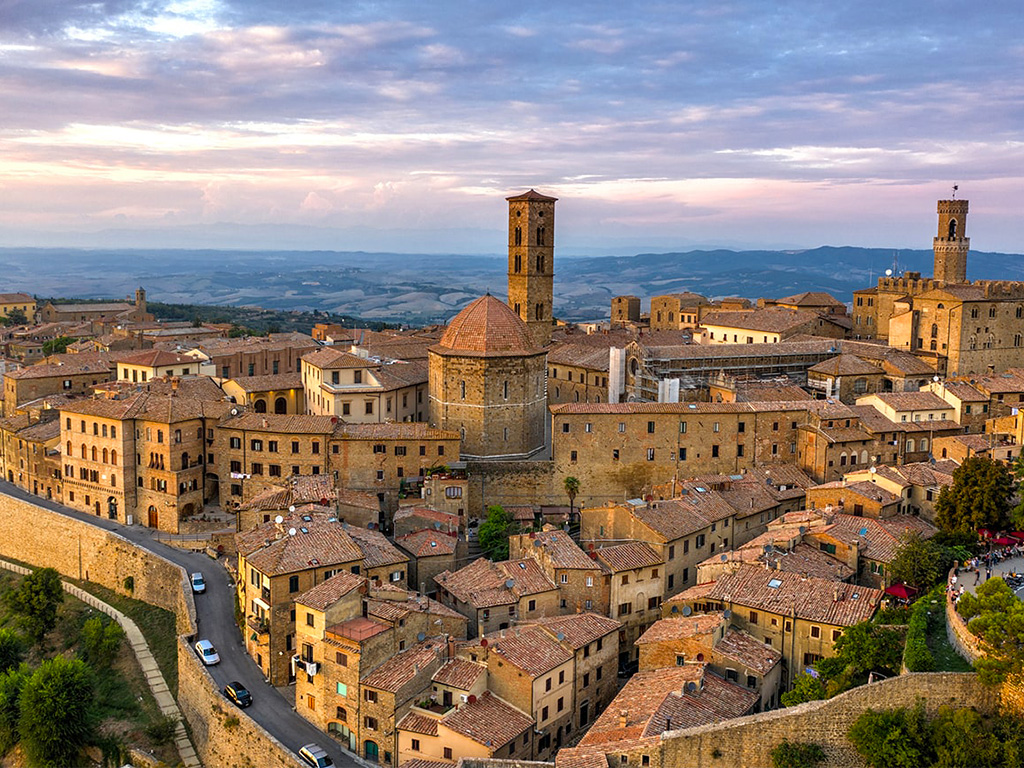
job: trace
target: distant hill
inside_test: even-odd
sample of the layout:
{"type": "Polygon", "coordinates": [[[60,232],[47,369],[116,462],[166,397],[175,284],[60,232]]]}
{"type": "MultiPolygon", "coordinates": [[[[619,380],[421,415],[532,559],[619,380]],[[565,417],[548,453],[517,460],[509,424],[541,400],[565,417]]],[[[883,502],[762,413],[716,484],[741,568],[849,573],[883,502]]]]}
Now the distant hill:
{"type": "MultiPolygon", "coordinates": [[[[0,249],[3,290],[90,298],[127,296],[142,284],[152,300],[180,304],[250,306],[276,310],[326,311],[375,321],[417,324],[444,321],[484,291],[505,296],[507,263],[505,256],[437,255],[317,251],[287,251],[0,249]]],[[[647,301],[652,295],[689,290],[709,296],[779,297],[807,290],[824,290],[846,302],[854,289],[871,286],[892,265],[894,250],[849,247],[824,247],[795,251],[759,251],[706,250],[597,257],[556,257],[555,314],[568,320],[607,318],[612,295],[634,294],[647,301]]],[[[1024,257],[1014,254],[971,252],[969,259],[969,278],[1024,280],[1024,257]]],[[[899,269],[932,274],[931,250],[898,251],[899,269]]]]}

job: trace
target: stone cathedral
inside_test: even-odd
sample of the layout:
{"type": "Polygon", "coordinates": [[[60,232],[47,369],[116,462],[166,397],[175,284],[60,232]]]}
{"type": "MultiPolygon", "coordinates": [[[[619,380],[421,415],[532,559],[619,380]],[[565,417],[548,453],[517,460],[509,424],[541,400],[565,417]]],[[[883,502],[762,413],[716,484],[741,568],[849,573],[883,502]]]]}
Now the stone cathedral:
{"type": "Polygon", "coordinates": [[[997,372],[1019,364],[1024,357],[1024,281],[966,280],[970,242],[967,233],[968,200],[938,200],[938,232],[933,240],[934,262],[933,277],[922,277],[920,273],[910,271],[878,278],[878,286],[853,292],[853,333],[855,338],[873,338],[887,341],[890,347],[905,350],[929,361],[939,375],[966,376],[997,372]]]}

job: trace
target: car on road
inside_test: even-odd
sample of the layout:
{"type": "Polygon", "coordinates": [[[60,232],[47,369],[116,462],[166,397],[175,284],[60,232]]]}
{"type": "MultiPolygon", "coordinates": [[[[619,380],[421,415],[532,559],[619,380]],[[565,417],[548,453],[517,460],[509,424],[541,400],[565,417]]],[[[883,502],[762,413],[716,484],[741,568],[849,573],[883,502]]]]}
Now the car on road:
{"type": "Polygon", "coordinates": [[[314,743],[309,743],[301,747],[298,753],[302,760],[314,768],[327,768],[334,765],[333,761],[323,748],[314,743]]]}
{"type": "Polygon", "coordinates": [[[218,664],[221,661],[219,655],[213,645],[209,640],[201,639],[195,644],[195,648],[204,665],[209,666],[218,664]]]}
{"type": "Polygon", "coordinates": [[[200,594],[206,592],[206,585],[204,577],[201,572],[195,572],[191,574],[190,579],[193,593],[200,594]]]}
{"type": "Polygon", "coordinates": [[[244,708],[252,704],[252,695],[242,683],[235,681],[227,683],[223,690],[225,696],[239,707],[244,708]]]}

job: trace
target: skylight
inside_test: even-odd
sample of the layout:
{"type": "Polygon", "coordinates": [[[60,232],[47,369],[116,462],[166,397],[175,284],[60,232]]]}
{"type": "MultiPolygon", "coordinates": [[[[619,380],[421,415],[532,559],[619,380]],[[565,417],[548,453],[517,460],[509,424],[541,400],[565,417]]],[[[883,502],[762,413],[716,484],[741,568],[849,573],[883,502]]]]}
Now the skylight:
{"type": "Polygon", "coordinates": [[[776,578],[772,578],[768,583],[769,588],[777,589],[782,586],[782,581],[776,578]]]}

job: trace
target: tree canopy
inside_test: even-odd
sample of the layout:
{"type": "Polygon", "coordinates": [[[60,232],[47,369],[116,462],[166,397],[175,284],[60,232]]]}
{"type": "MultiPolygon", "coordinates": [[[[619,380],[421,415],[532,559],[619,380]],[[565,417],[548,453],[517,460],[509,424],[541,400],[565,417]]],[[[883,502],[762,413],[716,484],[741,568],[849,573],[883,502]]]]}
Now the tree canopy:
{"type": "Polygon", "coordinates": [[[954,471],[952,485],[943,487],[935,504],[936,522],[942,530],[950,533],[973,534],[980,528],[1004,529],[1010,524],[1009,511],[1015,489],[1011,474],[1004,464],[982,456],[969,457],[954,471]]]}
{"type": "Polygon", "coordinates": [[[1024,672],[1024,603],[1018,599],[1011,588],[1000,578],[993,578],[978,586],[974,594],[967,592],[961,597],[957,610],[968,623],[969,630],[988,645],[989,653],[976,662],[975,667],[983,681],[992,683],[1002,681],[1008,674],[1024,672]]]}
{"type": "Polygon", "coordinates": [[[39,643],[56,624],[57,610],[65,597],[59,573],[54,568],[43,568],[24,576],[18,586],[7,594],[8,605],[18,616],[20,622],[33,640],[39,643]]]}
{"type": "Polygon", "coordinates": [[[482,549],[488,558],[493,561],[507,560],[509,555],[509,537],[515,530],[515,520],[500,505],[493,505],[488,507],[486,520],[479,527],[479,542],[482,549]]]}
{"type": "Polygon", "coordinates": [[[20,695],[20,712],[19,729],[22,747],[33,765],[55,768],[78,764],[78,754],[92,736],[91,712],[94,692],[92,673],[84,661],[58,656],[41,664],[26,681],[20,695]]]}
{"type": "Polygon", "coordinates": [[[894,583],[901,582],[925,591],[943,578],[952,565],[955,555],[951,550],[930,539],[922,539],[918,532],[910,532],[903,539],[890,566],[890,574],[894,583]]]}

